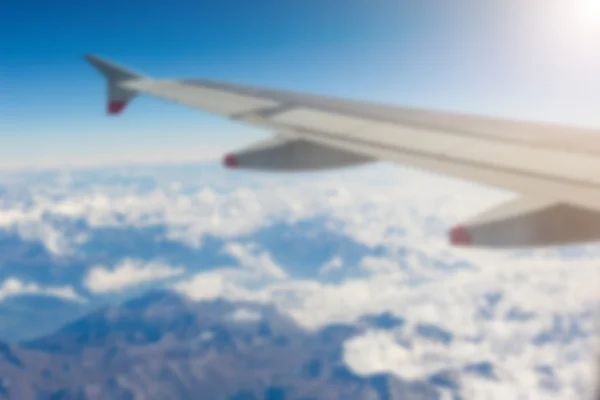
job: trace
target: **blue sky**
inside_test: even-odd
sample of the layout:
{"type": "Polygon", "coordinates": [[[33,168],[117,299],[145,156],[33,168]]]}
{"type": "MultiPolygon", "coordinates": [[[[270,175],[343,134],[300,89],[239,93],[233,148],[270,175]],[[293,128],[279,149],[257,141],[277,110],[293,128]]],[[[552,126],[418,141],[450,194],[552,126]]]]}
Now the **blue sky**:
{"type": "Polygon", "coordinates": [[[292,3],[272,0],[242,1],[69,1],[10,0],[3,8],[7,23],[0,24],[0,42],[3,54],[0,64],[0,141],[0,166],[19,166],[116,162],[125,160],[168,161],[202,159],[263,137],[264,133],[156,99],[138,98],[120,118],[108,118],[104,113],[104,81],[82,61],[82,54],[92,52],[156,77],[203,77],[388,103],[400,104],[591,125],[600,123],[596,110],[600,104],[600,40],[600,13],[592,0],[576,0],[571,3],[535,0],[524,5],[516,0],[502,2],[463,0],[447,5],[426,1],[377,0],[372,2],[310,0],[292,3]]]}

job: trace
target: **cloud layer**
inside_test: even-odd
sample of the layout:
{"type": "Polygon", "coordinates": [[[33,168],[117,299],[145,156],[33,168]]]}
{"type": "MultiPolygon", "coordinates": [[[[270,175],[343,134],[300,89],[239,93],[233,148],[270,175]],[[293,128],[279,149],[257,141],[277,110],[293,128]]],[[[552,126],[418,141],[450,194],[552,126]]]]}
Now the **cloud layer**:
{"type": "MultiPolygon", "coordinates": [[[[596,316],[599,300],[596,288],[600,280],[599,247],[591,246],[516,252],[493,252],[449,248],[446,238],[447,228],[509,198],[511,194],[381,164],[371,168],[334,173],[282,177],[243,173],[225,173],[211,167],[156,169],[55,174],[43,180],[35,176],[5,181],[5,195],[0,196],[0,230],[44,247],[50,260],[75,263],[81,271],[80,282],[65,281],[62,291],[16,281],[5,283],[0,293],[22,293],[42,290],[69,298],[67,287],[80,287],[90,295],[125,294],[133,288],[165,284],[195,300],[222,298],[274,304],[309,330],[335,323],[354,323],[364,315],[389,311],[406,322],[392,330],[369,330],[345,343],[345,362],[360,374],[388,372],[411,378],[460,370],[465,398],[514,398],[520,395],[580,399],[590,392],[596,351],[596,316]],[[490,363],[494,378],[464,372],[474,363],[490,363]]],[[[232,319],[258,318],[243,310],[232,319]]],[[[58,277],[72,266],[53,270],[58,277]]]]}

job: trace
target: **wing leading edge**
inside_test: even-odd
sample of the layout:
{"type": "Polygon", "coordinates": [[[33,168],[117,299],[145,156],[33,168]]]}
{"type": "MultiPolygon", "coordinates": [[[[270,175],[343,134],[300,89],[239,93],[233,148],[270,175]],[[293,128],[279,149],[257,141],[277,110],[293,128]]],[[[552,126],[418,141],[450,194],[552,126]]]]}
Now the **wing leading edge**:
{"type": "Polygon", "coordinates": [[[493,247],[543,246],[600,240],[600,187],[600,132],[588,129],[564,127],[442,112],[394,107],[203,80],[156,80],[141,76],[113,63],[94,56],[87,56],[88,61],[108,79],[109,113],[118,113],[136,94],[144,94],[185,105],[243,123],[264,128],[277,134],[275,138],[226,156],[223,163],[229,167],[277,171],[305,171],[358,165],[378,160],[387,160],[433,172],[456,177],[521,193],[523,198],[457,227],[449,233],[452,244],[493,247]]]}

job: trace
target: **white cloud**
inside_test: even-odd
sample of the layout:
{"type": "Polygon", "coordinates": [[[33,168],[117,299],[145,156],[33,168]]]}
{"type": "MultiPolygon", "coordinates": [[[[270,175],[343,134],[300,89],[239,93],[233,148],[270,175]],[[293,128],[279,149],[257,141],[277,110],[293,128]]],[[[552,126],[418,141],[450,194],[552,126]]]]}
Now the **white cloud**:
{"type": "Polygon", "coordinates": [[[184,280],[171,285],[171,288],[188,297],[193,300],[199,301],[204,300],[211,300],[219,298],[224,298],[238,301],[269,302],[268,294],[246,288],[250,285],[255,286],[257,281],[264,283],[264,279],[255,272],[236,268],[221,268],[216,270],[199,273],[189,279],[184,280]]]}
{"type": "Polygon", "coordinates": [[[79,302],[85,301],[85,299],[76,292],[72,286],[50,287],[42,287],[35,283],[27,283],[15,278],[9,278],[4,280],[0,286],[0,300],[7,299],[5,298],[26,295],[43,295],[57,297],[67,300],[79,302]]]}
{"type": "Polygon", "coordinates": [[[418,379],[423,376],[421,372],[415,369],[409,370],[415,366],[415,360],[411,359],[411,350],[400,346],[396,341],[393,334],[388,332],[369,331],[364,335],[353,338],[347,341],[344,345],[344,360],[356,373],[361,374],[384,373],[389,371],[391,366],[395,367],[406,368],[403,375],[408,379],[418,379]]]}
{"type": "Polygon", "coordinates": [[[176,290],[194,300],[208,300],[222,297],[231,298],[236,296],[226,292],[233,286],[235,286],[232,281],[228,279],[228,275],[235,275],[238,271],[232,270],[221,269],[216,271],[200,273],[189,279],[176,283],[172,287],[176,290]]]}
{"type": "MultiPolygon", "coordinates": [[[[408,379],[426,376],[444,370],[461,368],[470,363],[488,361],[494,365],[501,381],[495,382],[475,377],[465,377],[463,384],[468,398],[510,398],[524,394],[546,398],[552,394],[539,386],[538,365],[550,365],[562,384],[556,396],[566,399],[584,399],[585,391],[591,388],[596,351],[595,331],[598,326],[595,316],[599,303],[597,288],[600,281],[600,266],[592,260],[558,260],[550,254],[534,254],[516,259],[501,253],[466,253],[480,268],[426,274],[427,279],[413,285],[407,284],[404,274],[398,274],[393,259],[369,258],[364,264],[371,267],[372,276],[362,279],[348,279],[338,284],[325,284],[315,281],[275,280],[260,289],[249,289],[246,283],[251,280],[251,271],[229,270],[199,274],[192,281],[179,283],[179,290],[196,299],[203,299],[220,297],[232,300],[272,303],[307,329],[312,330],[336,322],[353,322],[363,315],[389,311],[405,319],[407,324],[393,332],[369,332],[348,342],[345,348],[345,360],[357,373],[368,374],[388,371],[408,379]],[[551,342],[545,345],[534,345],[533,340],[543,332],[553,327],[555,315],[575,320],[586,336],[576,337],[568,344],[551,342]],[[421,337],[417,330],[418,324],[431,324],[450,333],[453,339],[447,344],[421,337]],[[523,313],[531,313],[532,318],[519,321],[506,319],[510,312],[518,308],[523,313]],[[494,308],[489,307],[490,294],[501,293],[494,308]],[[407,348],[399,343],[410,343],[407,348]]],[[[413,270],[419,271],[419,258],[408,262],[413,270]]]]}
{"type": "Polygon", "coordinates": [[[338,256],[334,256],[333,258],[326,263],[320,268],[319,273],[321,275],[325,275],[330,272],[335,270],[339,270],[343,268],[343,263],[342,259],[338,256]]]}
{"type": "Polygon", "coordinates": [[[223,267],[210,271],[198,273],[191,278],[172,285],[174,289],[194,300],[206,300],[220,298],[255,301],[267,301],[264,297],[251,290],[245,289],[249,286],[265,285],[270,282],[286,281],[289,277],[284,270],[274,262],[268,252],[261,250],[254,244],[243,244],[232,242],[225,246],[224,252],[235,258],[239,264],[240,268],[223,267]]]}
{"type": "MultiPolygon", "coordinates": [[[[348,357],[351,366],[361,373],[381,371],[385,367],[389,371],[408,378],[425,375],[477,361],[491,361],[504,374],[503,382],[514,387],[509,393],[541,393],[542,398],[551,395],[538,387],[536,365],[550,365],[563,385],[556,395],[560,398],[585,398],[585,392],[573,392],[579,379],[589,383],[583,387],[589,389],[594,377],[592,369],[596,360],[596,334],[598,326],[596,317],[600,300],[597,290],[600,279],[600,267],[596,262],[579,260],[563,261],[535,257],[509,261],[500,255],[491,255],[487,261],[480,259],[480,269],[458,271],[446,279],[432,280],[411,288],[390,276],[380,275],[361,281],[348,281],[338,285],[315,285],[311,291],[302,290],[301,302],[287,305],[290,314],[311,329],[333,321],[349,322],[363,314],[388,310],[408,320],[400,339],[413,343],[409,351],[398,345],[387,332],[369,336],[350,343],[361,349],[350,346],[348,357]],[[582,337],[576,337],[567,345],[557,342],[539,346],[532,343],[541,332],[552,328],[556,315],[575,321],[586,334],[582,337]],[[419,339],[414,327],[419,323],[434,324],[452,333],[454,340],[447,346],[419,339]],[[493,312],[482,318],[481,310],[488,305],[488,294],[497,292],[503,294],[493,312]],[[534,317],[525,321],[510,321],[505,318],[515,307],[531,313],[534,317]],[[478,336],[481,342],[472,342],[478,336]]],[[[468,379],[465,383],[470,398],[485,398],[497,385],[468,379]]],[[[563,330],[568,332],[570,324],[566,324],[563,330]]],[[[500,389],[497,393],[508,394],[500,389]]]]}
{"type": "Polygon", "coordinates": [[[403,269],[399,262],[394,260],[387,257],[376,257],[368,256],[361,259],[360,267],[374,274],[386,274],[391,275],[401,273],[403,269]]]}
{"type": "Polygon", "coordinates": [[[239,308],[230,315],[230,319],[237,322],[255,322],[261,320],[261,314],[254,310],[247,308],[239,308]]]}
{"type": "Polygon", "coordinates": [[[185,272],[183,268],[179,267],[174,267],[158,262],[145,262],[138,260],[130,259],[126,259],[121,262],[111,269],[101,266],[96,266],[91,268],[84,280],[84,284],[92,293],[100,293],[117,292],[122,291],[127,288],[141,284],[174,277],[181,275],[185,272]]]}
{"type": "Polygon", "coordinates": [[[257,276],[263,276],[269,278],[281,280],[287,278],[286,272],[272,260],[271,256],[265,251],[257,252],[257,246],[253,244],[228,243],[225,247],[225,252],[237,259],[237,260],[243,268],[256,272],[257,276]]]}
{"type": "Polygon", "coordinates": [[[139,192],[135,185],[124,186],[101,184],[78,188],[68,173],[59,182],[51,181],[46,185],[29,185],[26,189],[17,185],[15,190],[30,190],[28,202],[13,201],[0,205],[0,227],[14,228],[27,239],[40,240],[54,254],[66,254],[77,246],[77,242],[64,228],[64,224],[45,217],[50,215],[70,219],[84,219],[92,228],[122,226],[145,226],[162,223],[168,228],[167,237],[194,246],[201,246],[205,234],[228,239],[250,233],[273,222],[292,222],[325,214],[341,233],[369,246],[393,246],[445,233],[446,225],[455,222],[505,198],[506,194],[459,182],[424,174],[408,172],[401,168],[380,165],[375,167],[331,174],[314,174],[307,178],[276,177],[269,175],[248,175],[241,183],[235,180],[233,175],[216,169],[202,176],[202,184],[184,190],[184,184],[178,175],[179,185],[173,186],[170,179],[147,192],[139,192]],[[407,235],[395,231],[390,232],[390,228],[411,232],[407,235]]]}

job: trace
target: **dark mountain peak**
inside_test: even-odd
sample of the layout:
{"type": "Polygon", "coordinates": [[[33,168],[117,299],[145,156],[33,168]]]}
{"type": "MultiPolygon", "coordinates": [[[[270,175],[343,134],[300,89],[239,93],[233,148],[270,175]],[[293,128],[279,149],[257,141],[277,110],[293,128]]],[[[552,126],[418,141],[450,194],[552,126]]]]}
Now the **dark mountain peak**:
{"type": "Polygon", "coordinates": [[[53,352],[78,352],[87,347],[117,346],[121,344],[135,344],[140,345],[158,342],[166,332],[178,329],[182,329],[194,323],[193,315],[188,301],[175,293],[167,291],[153,291],[142,297],[131,300],[120,306],[108,306],[66,325],[55,333],[25,343],[24,347],[53,352]]]}
{"type": "Polygon", "coordinates": [[[23,364],[19,357],[15,353],[12,346],[4,342],[0,342],[0,360],[1,360],[16,367],[22,368],[23,364]]]}
{"type": "Polygon", "coordinates": [[[221,348],[231,349],[257,342],[261,340],[285,345],[295,338],[301,337],[304,333],[296,324],[273,308],[262,305],[230,302],[222,299],[198,302],[193,302],[171,291],[152,291],[141,297],[127,301],[121,306],[108,306],[73,322],[53,334],[24,343],[27,348],[56,353],[77,353],[86,348],[113,348],[157,344],[168,337],[181,345],[198,341],[221,348]],[[213,341],[200,340],[203,335],[207,337],[212,335],[213,341]]]}

